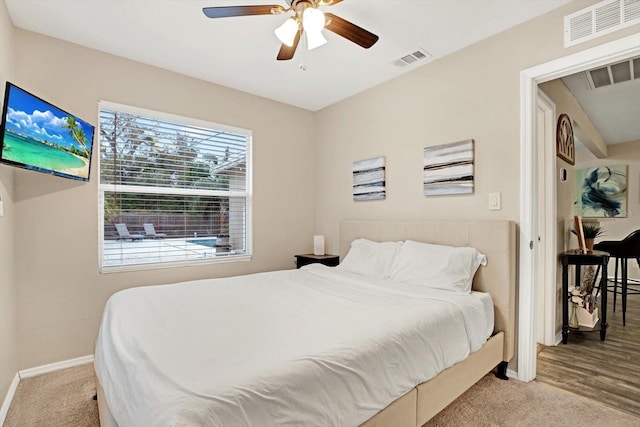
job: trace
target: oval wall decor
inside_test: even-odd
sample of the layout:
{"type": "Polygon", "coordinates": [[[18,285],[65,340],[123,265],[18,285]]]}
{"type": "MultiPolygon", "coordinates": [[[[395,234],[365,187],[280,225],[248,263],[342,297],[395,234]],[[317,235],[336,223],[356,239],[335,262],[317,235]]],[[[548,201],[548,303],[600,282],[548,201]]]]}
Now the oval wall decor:
{"type": "Polygon", "coordinates": [[[574,166],[575,162],[575,149],[573,131],[571,120],[567,114],[561,114],[558,119],[556,135],[557,156],[569,163],[574,166]]]}

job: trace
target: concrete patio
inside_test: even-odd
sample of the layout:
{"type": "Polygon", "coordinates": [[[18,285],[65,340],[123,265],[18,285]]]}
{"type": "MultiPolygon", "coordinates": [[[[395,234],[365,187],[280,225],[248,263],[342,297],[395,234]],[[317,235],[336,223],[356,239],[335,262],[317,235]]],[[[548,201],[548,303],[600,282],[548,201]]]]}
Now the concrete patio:
{"type": "Polygon", "coordinates": [[[216,251],[215,245],[216,237],[201,237],[197,238],[175,238],[128,240],[104,240],[103,266],[114,266],[136,264],[157,263],[190,260],[201,258],[210,258],[218,256],[227,256],[233,253],[228,251],[216,251]],[[194,243],[199,240],[202,244],[194,243]]]}

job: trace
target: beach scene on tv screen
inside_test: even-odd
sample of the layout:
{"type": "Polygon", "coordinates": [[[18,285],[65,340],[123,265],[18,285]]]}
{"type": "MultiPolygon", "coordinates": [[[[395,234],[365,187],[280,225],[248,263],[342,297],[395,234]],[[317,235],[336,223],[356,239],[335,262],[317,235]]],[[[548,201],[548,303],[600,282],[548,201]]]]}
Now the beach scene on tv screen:
{"type": "Polygon", "coordinates": [[[51,171],[75,177],[87,179],[89,175],[91,148],[93,141],[93,126],[43,101],[16,87],[12,86],[7,103],[7,113],[2,154],[3,159],[22,164],[29,168],[51,171]]]}

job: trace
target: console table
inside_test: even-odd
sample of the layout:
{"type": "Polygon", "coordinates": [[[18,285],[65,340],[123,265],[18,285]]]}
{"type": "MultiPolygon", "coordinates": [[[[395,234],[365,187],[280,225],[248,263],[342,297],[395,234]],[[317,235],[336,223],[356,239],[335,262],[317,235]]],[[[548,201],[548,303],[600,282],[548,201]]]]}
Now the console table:
{"type": "Polygon", "coordinates": [[[607,319],[607,268],[610,255],[606,252],[598,251],[592,251],[585,254],[579,250],[572,250],[560,254],[562,265],[562,344],[567,343],[569,333],[573,330],[586,332],[599,331],[601,340],[604,341],[606,336],[606,330],[608,326],[607,319]],[[581,267],[591,265],[600,266],[601,270],[600,289],[601,301],[599,305],[600,315],[599,326],[597,323],[593,328],[585,327],[571,328],[569,325],[569,312],[568,302],[569,294],[568,287],[569,265],[575,265],[575,285],[579,286],[581,282],[581,267]]]}

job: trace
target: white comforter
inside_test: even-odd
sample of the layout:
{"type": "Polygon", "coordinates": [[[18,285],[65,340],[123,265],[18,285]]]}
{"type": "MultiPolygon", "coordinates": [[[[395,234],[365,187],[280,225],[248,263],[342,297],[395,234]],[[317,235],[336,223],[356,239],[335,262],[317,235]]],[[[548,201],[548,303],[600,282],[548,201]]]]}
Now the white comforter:
{"type": "Polygon", "coordinates": [[[113,294],[106,305],[96,347],[95,364],[97,375],[114,418],[120,427],[135,426],[357,426],[418,384],[425,381],[479,349],[491,333],[493,326],[492,304],[489,295],[475,293],[468,295],[372,279],[315,264],[301,269],[159,286],[133,288],[113,294]]]}

